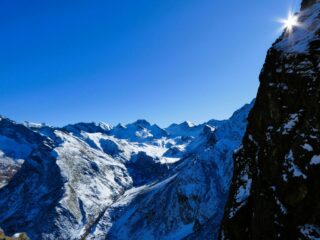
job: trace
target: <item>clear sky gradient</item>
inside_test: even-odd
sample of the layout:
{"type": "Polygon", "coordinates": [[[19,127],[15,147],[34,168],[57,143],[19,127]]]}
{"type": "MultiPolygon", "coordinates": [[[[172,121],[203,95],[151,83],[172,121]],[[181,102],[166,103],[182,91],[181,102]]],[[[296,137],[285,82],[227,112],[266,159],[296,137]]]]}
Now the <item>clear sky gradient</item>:
{"type": "Polygon", "coordinates": [[[259,82],[258,77],[268,49],[280,33],[277,18],[286,17],[290,8],[297,10],[300,1],[286,0],[261,0],[257,1],[221,0],[81,0],[74,1],[58,0],[45,1],[40,0],[1,0],[0,5],[0,114],[18,121],[44,122],[59,126],[69,123],[84,121],[102,121],[114,124],[119,122],[126,123],[142,118],[165,127],[173,122],[188,120],[198,123],[214,118],[219,119],[228,118],[235,110],[255,97],[259,82]]]}

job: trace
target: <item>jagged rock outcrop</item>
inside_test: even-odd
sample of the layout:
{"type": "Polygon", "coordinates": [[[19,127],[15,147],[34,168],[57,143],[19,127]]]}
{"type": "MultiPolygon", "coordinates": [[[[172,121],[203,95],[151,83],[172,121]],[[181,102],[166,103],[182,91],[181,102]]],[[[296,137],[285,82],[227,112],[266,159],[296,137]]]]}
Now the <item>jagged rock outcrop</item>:
{"type": "Polygon", "coordinates": [[[260,76],[260,85],[255,104],[249,116],[247,129],[242,146],[235,155],[235,169],[229,199],[220,233],[220,239],[255,239],[259,240],[276,239],[320,239],[320,111],[320,1],[302,1],[302,11],[298,14],[299,24],[290,31],[286,30],[268,52],[265,64],[260,76]]]}

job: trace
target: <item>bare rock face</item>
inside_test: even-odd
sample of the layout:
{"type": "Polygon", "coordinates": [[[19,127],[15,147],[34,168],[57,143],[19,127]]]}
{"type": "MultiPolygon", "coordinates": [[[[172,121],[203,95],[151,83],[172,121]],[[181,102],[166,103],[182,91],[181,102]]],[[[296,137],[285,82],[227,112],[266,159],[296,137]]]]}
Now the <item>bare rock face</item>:
{"type": "Polygon", "coordinates": [[[303,10],[306,8],[307,8],[316,3],[320,1],[316,0],[303,0],[301,6],[303,10]]]}
{"type": "Polygon", "coordinates": [[[266,61],[260,76],[260,86],[255,104],[249,116],[247,131],[243,140],[243,144],[234,157],[235,164],[234,175],[227,206],[220,232],[220,239],[320,239],[320,100],[320,1],[311,1],[303,1],[299,19],[300,24],[291,31],[287,30],[276,42],[269,51],[266,61]]]}

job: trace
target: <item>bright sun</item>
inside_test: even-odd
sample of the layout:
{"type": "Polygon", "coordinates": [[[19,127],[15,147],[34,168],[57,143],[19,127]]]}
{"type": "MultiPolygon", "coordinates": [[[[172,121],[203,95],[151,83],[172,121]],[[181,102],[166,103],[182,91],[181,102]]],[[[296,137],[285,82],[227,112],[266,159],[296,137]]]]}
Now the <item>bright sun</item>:
{"type": "Polygon", "coordinates": [[[286,19],[281,19],[281,23],[283,23],[283,28],[285,28],[287,32],[292,32],[293,28],[293,27],[298,26],[299,26],[298,16],[292,13],[289,13],[288,18],[286,19]]]}

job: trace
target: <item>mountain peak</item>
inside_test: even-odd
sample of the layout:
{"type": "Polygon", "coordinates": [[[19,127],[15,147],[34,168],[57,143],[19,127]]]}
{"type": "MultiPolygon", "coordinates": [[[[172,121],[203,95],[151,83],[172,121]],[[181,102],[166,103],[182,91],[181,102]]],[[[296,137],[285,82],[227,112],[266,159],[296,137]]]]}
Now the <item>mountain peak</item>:
{"type": "Polygon", "coordinates": [[[132,124],[137,125],[138,125],[142,127],[147,128],[151,126],[151,125],[147,120],[141,119],[139,119],[132,124]]]}
{"type": "Polygon", "coordinates": [[[99,123],[93,122],[85,123],[87,122],[78,122],[80,123],[66,125],[63,129],[69,131],[69,132],[78,133],[82,131],[90,133],[97,133],[99,132],[104,133],[110,131],[112,127],[106,123],[100,122],[99,123]]]}
{"type": "Polygon", "coordinates": [[[195,124],[190,121],[185,121],[179,125],[191,128],[197,126],[195,124]]]}
{"type": "Polygon", "coordinates": [[[100,122],[96,124],[98,125],[97,126],[101,127],[103,129],[108,130],[108,131],[112,129],[112,126],[109,124],[104,122],[100,122]]]}
{"type": "Polygon", "coordinates": [[[115,128],[124,129],[127,127],[121,123],[118,124],[118,126],[117,124],[115,128]]]}

